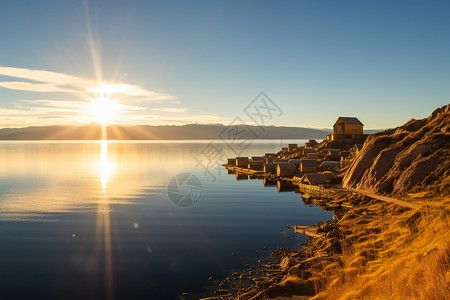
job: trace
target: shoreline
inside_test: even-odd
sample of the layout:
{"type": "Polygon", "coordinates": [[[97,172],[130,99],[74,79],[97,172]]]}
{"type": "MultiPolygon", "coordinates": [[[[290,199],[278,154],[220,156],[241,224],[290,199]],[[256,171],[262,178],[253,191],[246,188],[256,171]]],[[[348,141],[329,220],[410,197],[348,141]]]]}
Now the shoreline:
{"type": "Polygon", "coordinates": [[[263,277],[228,294],[208,299],[275,299],[280,300],[295,296],[300,299],[447,299],[450,294],[450,193],[449,104],[437,109],[427,118],[420,120],[412,119],[402,126],[371,135],[357,134],[347,136],[341,132],[343,123],[363,127],[358,119],[340,117],[335,125],[335,132],[318,144],[314,139],[299,148],[296,144],[290,144],[277,153],[267,153],[263,156],[231,158],[225,166],[238,179],[251,177],[277,183],[278,191],[294,191],[302,194],[303,201],[334,212],[333,220],[318,223],[311,226],[298,226],[289,223],[287,228],[310,238],[297,249],[287,249],[272,252],[271,256],[277,259],[278,263],[262,266],[263,277]]]}
{"type": "MultiPolygon", "coordinates": [[[[338,221],[343,218],[352,208],[354,204],[364,198],[366,202],[372,200],[367,197],[357,195],[350,203],[347,198],[341,197],[333,202],[328,198],[316,198],[302,199],[305,205],[315,205],[325,210],[334,212],[333,219],[320,221],[309,226],[286,225],[287,233],[292,230],[294,234],[301,234],[309,239],[299,243],[297,248],[278,248],[271,251],[270,256],[276,262],[257,265],[253,267],[246,264],[242,272],[235,272],[226,279],[218,284],[214,292],[216,296],[201,298],[205,300],[234,299],[259,299],[263,297],[294,295],[308,299],[314,296],[314,282],[301,282],[297,280],[291,281],[290,277],[295,276],[304,280],[312,274],[307,270],[317,263],[323,263],[329,261],[329,255],[342,252],[342,247],[340,239],[342,235],[337,225],[338,221]],[[230,282],[234,280],[241,281],[234,286],[230,282]]],[[[335,195],[339,193],[345,193],[349,191],[336,189],[331,195],[335,195]]]]}
{"type": "MultiPolygon", "coordinates": [[[[439,259],[450,270],[450,242],[448,246],[423,246],[419,256],[416,248],[411,246],[415,242],[421,243],[423,237],[417,234],[421,230],[426,232],[433,227],[442,228],[442,233],[439,237],[443,241],[450,241],[449,229],[450,225],[450,199],[437,197],[427,192],[411,194],[403,201],[396,202],[384,201],[386,197],[372,197],[344,188],[340,184],[330,185],[321,194],[309,194],[295,188],[295,192],[302,193],[302,201],[307,205],[316,205],[327,211],[334,211],[333,219],[319,222],[310,226],[299,226],[295,224],[287,224],[286,229],[308,237],[307,241],[299,243],[298,247],[289,249],[280,248],[272,251],[270,255],[277,262],[260,265],[256,268],[260,275],[256,276],[253,268],[232,275],[214,291],[215,295],[202,299],[207,300],[232,299],[244,300],[251,299],[334,299],[338,290],[340,294],[353,293],[342,287],[364,276],[372,277],[373,281],[381,280],[382,276],[376,272],[382,268],[388,274],[391,267],[390,262],[395,265],[406,259],[396,253],[405,252],[404,256],[412,256],[411,260],[416,258],[431,260],[439,259]],[[230,279],[236,282],[230,285],[230,279]],[[430,208],[430,203],[436,204],[430,208]]],[[[242,170],[247,176],[272,181],[285,181],[292,185],[298,183],[295,179],[271,175],[260,171],[242,170]]],[[[439,282],[429,284],[439,291],[432,294],[444,295],[450,292],[449,286],[438,289],[439,282]]],[[[237,173],[238,168],[231,167],[232,173],[237,173]]],[[[388,286],[392,290],[395,295],[395,288],[388,286]]],[[[435,238],[435,234],[425,238],[435,238]]],[[[384,291],[377,291],[383,296],[384,291]]],[[[402,298],[398,295],[392,298],[402,298]]]]}
{"type": "MultiPolygon", "coordinates": [[[[257,267],[257,272],[252,267],[239,274],[234,273],[226,280],[227,284],[219,284],[214,296],[203,298],[203,300],[236,299],[242,300],[251,299],[292,299],[316,299],[329,298],[321,294],[326,286],[331,286],[342,283],[343,274],[347,271],[343,264],[343,258],[351,255],[352,247],[360,246],[383,232],[383,226],[379,226],[380,222],[386,226],[392,221],[385,216],[396,216],[403,225],[407,226],[411,220],[419,220],[421,216],[426,214],[423,206],[414,209],[382,201],[341,188],[334,188],[328,192],[326,197],[303,199],[306,204],[316,205],[325,210],[334,211],[333,220],[324,220],[310,226],[286,225],[287,230],[309,237],[307,241],[299,243],[299,247],[293,248],[279,248],[271,252],[270,256],[278,262],[264,264],[257,267]],[[229,284],[230,279],[238,282],[233,285],[229,284]],[[354,232],[365,232],[355,237],[354,232]],[[381,210],[385,214],[378,214],[381,210]],[[259,272],[261,276],[254,276],[259,272]]],[[[363,267],[377,258],[376,251],[383,249],[383,243],[374,241],[375,250],[367,246],[360,254],[360,261],[356,260],[351,265],[353,269],[349,272],[351,276],[357,276],[363,267]]],[[[436,248],[431,248],[421,255],[425,257],[434,252],[436,248]]],[[[424,198],[417,197],[418,203],[424,198]]],[[[450,213],[447,208],[445,214],[450,213]]]]}

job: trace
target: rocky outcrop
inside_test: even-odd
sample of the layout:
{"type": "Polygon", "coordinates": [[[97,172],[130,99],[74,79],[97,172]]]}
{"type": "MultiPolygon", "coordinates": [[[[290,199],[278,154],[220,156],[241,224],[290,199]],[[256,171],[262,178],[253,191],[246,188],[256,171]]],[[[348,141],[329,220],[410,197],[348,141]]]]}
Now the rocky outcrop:
{"type": "Polygon", "coordinates": [[[420,120],[411,120],[402,126],[369,136],[359,154],[354,159],[344,175],[343,186],[349,188],[358,188],[383,194],[399,194],[423,191],[433,191],[445,195],[450,194],[450,133],[448,129],[450,122],[450,104],[434,111],[430,117],[420,120]]]}

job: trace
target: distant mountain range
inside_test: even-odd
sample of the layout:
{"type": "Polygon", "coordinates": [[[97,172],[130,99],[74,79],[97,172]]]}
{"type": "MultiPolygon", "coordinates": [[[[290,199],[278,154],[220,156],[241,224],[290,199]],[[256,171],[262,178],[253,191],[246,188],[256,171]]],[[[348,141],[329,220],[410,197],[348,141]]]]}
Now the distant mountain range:
{"type": "MultiPolygon", "coordinates": [[[[108,140],[208,140],[227,139],[236,137],[239,139],[255,138],[253,139],[324,139],[326,135],[332,132],[331,129],[317,129],[300,127],[266,126],[262,127],[256,126],[239,125],[230,127],[220,124],[209,124],[205,125],[195,124],[189,124],[180,126],[170,125],[159,126],[141,125],[130,126],[122,125],[111,125],[107,127],[106,135],[108,140]]],[[[0,140],[102,140],[102,127],[99,125],[83,125],[81,126],[51,126],[16,128],[6,128],[0,129],[0,140]]],[[[365,133],[377,132],[380,130],[370,130],[365,133]]]]}

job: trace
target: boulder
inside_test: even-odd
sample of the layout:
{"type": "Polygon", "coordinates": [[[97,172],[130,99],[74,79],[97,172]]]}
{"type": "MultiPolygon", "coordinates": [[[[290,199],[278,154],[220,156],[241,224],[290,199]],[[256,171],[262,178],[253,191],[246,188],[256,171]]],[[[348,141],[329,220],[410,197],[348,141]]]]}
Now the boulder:
{"type": "Polygon", "coordinates": [[[282,270],[286,270],[292,266],[296,263],[296,261],[295,259],[288,256],[286,257],[284,257],[280,264],[280,266],[282,270]]]}

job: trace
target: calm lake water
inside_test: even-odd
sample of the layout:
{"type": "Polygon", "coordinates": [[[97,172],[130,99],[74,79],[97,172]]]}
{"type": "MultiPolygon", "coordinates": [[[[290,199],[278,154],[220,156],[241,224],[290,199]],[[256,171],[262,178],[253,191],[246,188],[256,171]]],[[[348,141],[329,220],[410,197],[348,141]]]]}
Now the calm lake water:
{"type": "MultiPolygon", "coordinates": [[[[228,175],[225,169],[210,166],[207,173],[199,163],[211,162],[214,155],[223,152],[225,158],[237,155],[223,142],[214,142],[212,148],[206,141],[146,142],[0,142],[0,299],[177,299],[184,292],[196,295],[212,282],[207,278],[222,279],[230,275],[233,270],[242,269],[246,263],[255,263],[260,257],[263,248],[294,247],[302,237],[281,234],[288,224],[307,225],[332,217],[332,213],[304,205],[299,194],[278,192],[276,187],[264,187],[262,180],[237,180],[235,175],[228,175]],[[190,194],[197,202],[191,207],[177,207],[168,197],[168,185],[172,178],[179,173],[188,173],[197,177],[201,185],[194,190],[179,188],[180,195],[190,194]]],[[[280,141],[257,141],[248,146],[241,154],[255,156],[281,149],[280,141]]],[[[306,141],[296,140],[300,145],[306,141]]]]}

